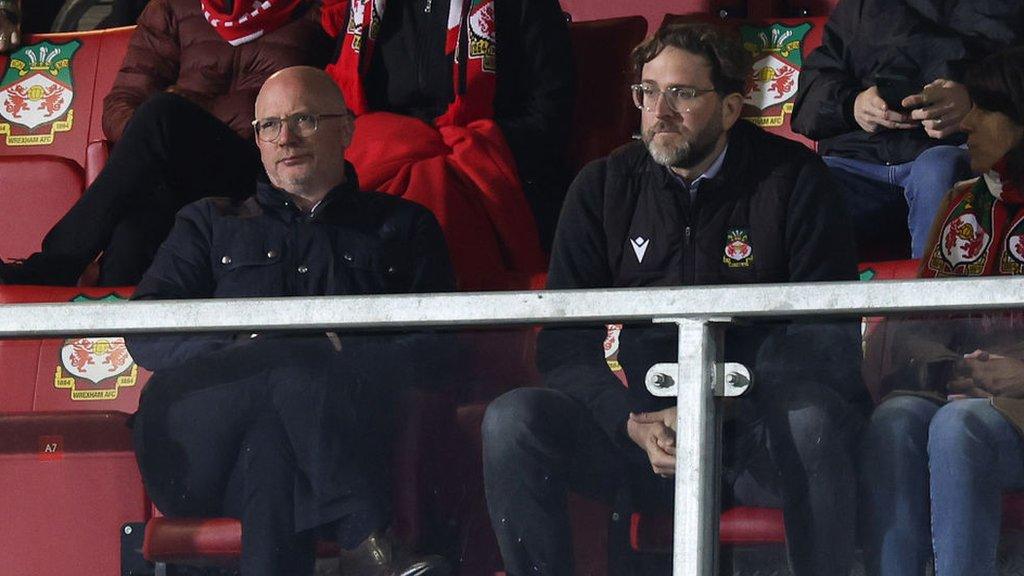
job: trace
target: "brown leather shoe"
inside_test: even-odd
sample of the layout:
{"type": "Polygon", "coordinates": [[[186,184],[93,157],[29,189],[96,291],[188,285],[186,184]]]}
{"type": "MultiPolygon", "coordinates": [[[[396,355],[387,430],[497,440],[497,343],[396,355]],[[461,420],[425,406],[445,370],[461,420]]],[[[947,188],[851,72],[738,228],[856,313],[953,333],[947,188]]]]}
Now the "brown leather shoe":
{"type": "Polygon", "coordinates": [[[434,555],[424,556],[414,556],[403,551],[391,534],[374,532],[356,548],[352,550],[342,550],[339,559],[339,568],[342,576],[447,576],[451,574],[451,569],[448,563],[443,557],[434,555]]]}

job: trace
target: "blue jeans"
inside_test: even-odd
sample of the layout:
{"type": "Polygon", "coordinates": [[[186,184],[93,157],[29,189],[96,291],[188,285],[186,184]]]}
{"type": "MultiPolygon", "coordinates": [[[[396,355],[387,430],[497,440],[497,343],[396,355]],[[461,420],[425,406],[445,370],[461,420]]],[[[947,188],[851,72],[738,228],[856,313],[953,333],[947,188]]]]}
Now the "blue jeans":
{"type": "Polygon", "coordinates": [[[857,240],[861,247],[877,243],[880,238],[892,236],[905,209],[911,240],[911,254],[914,259],[922,257],[931,227],[942,199],[955,183],[970,176],[969,163],[966,149],[954,146],[935,146],[924,151],[912,162],[896,165],[887,165],[834,156],[822,157],[842,186],[845,203],[854,223],[857,240]]]}
{"type": "Polygon", "coordinates": [[[926,561],[934,549],[936,576],[997,575],[996,555],[1000,532],[1002,491],[1024,486],[1024,444],[1012,425],[992,407],[988,399],[963,399],[943,405],[915,396],[896,396],[884,402],[874,412],[862,438],[861,485],[866,572],[872,576],[922,576],[926,561]]]}

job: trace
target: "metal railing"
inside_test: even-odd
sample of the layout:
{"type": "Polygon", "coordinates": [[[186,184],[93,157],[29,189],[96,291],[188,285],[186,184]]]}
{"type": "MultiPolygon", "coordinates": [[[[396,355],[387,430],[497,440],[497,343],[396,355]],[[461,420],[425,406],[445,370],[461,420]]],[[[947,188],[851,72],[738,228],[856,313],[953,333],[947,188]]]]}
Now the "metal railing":
{"type": "Polygon", "coordinates": [[[678,324],[678,425],[673,566],[676,576],[711,576],[716,565],[717,531],[714,390],[721,330],[734,319],[882,315],[924,312],[981,311],[1024,306],[1024,277],[1005,278],[957,279],[630,289],[380,296],[232,299],[115,303],[13,304],[0,306],[0,337],[19,337],[174,332],[354,329],[447,328],[622,321],[672,322],[678,324]]]}

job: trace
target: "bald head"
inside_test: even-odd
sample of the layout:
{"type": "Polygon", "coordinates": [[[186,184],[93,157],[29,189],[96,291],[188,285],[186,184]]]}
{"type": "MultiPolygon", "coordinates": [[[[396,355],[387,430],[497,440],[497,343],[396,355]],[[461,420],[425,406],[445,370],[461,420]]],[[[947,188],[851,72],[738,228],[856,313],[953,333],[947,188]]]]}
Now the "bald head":
{"type": "Polygon", "coordinates": [[[308,66],[295,66],[280,70],[269,77],[263,85],[256,99],[256,117],[261,118],[261,104],[265,106],[269,98],[279,97],[281,92],[290,93],[306,93],[310,100],[324,107],[321,113],[341,113],[347,110],[342,92],[332,78],[323,70],[308,66]]]}
{"type": "Polygon", "coordinates": [[[272,184],[293,196],[300,207],[314,206],[331,189],[344,181],[344,153],[352,137],[353,123],[340,90],[331,78],[322,70],[310,67],[301,66],[282,69],[267,79],[257,97],[255,107],[257,141],[264,166],[272,184]]]}

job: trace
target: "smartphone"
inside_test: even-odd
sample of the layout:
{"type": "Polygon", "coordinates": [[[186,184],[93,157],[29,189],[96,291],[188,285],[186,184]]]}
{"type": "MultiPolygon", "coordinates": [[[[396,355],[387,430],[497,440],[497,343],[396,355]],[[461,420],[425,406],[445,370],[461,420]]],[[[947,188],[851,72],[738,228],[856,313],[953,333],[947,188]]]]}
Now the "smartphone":
{"type": "Polygon", "coordinates": [[[881,97],[886,103],[890,110],[902,113],[908,112],[910,108],[903,107],[902,102],[908,96],[920,93],[923,89],[923,84],[918,81],[913,79],[906,75],[905,74],[883,74],[876,77],[876,86],[881,97]]]}

